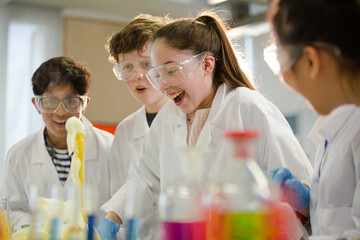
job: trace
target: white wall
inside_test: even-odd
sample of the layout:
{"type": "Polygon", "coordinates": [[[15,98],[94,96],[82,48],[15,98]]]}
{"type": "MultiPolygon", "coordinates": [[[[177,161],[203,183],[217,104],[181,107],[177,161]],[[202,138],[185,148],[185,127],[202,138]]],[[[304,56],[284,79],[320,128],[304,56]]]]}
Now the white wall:
{"type": "Polygon", "coordinates": [[[40,8],[8,3],[4,5],[0,8],[0,62],[0,110],[2,114],[0,116],[0,176],[3,177],[5,155],[8,149],[16,142],[30,134],[40,129],[43,124],[40,116],[35,110],[31,102],[32,94],[31,77],[33,73],[40,64],[51,57],[59,56],[61,52],[62,37],[61,32],[61,22],[60,11],[55,9],[40,8]]]}
{"type": "Polygon", "coordinates": [[[0,188],[1,186],[4,166],[3,165],[5,149],[5,115],[6,81],[6,54],[7,38],[4,36],[7,36],[7,29],[6,20],[8,16],[7,12],[4,7],[0,7],[0,64],[0,188]]]}

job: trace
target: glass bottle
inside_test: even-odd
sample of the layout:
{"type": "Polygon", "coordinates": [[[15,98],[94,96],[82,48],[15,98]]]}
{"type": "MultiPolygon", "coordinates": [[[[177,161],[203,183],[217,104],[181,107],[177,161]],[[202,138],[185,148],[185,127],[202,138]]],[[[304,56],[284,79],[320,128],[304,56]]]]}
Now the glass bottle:
{"type": "Polygon", "coordinates": [[[214,178],[209,186],[210,196],[210,203],[208,215],[209,227],[208,238],[214,240],[225,240],[236,239],[253,240],[274,239],[271,224],[272,219],[269,215],[269,211],[267,201],[271,195],[267,179],[262,171],[254,159],[255,151],[254,143],[258,136],[258,132],[254,131],[246,130],[244,131],[228,131],[225,135],[225,150],[230,156],[229,160],[216,178],[214,178]]]}
{"type": "Polygon", "coordinates": [[[159,211],[161,224],[162,240],[206,240],[206,219],[204,185],[201,178],[202,174],[202,150],[191,148],[187,150],[186,158],[184,159],[187,164],[185,171],[184,176],[179,178],[172,184],[166,187],[159,197],[159,211]]]}

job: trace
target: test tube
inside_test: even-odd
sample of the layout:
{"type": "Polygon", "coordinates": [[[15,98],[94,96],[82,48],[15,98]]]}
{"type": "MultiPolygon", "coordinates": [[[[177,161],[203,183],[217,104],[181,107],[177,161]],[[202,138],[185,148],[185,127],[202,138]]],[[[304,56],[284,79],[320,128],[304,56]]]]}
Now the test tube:
{"type": "Polygon", "coordinates": [[[50,228],[50,235],[49,240],[58,240],[60,237],[61,216],[61,203],[60,199],[61,194],[59,188],[56,186],[52,186],[51,191],[51,202],[49,214],[50,228]]]}
{"type": "Polygon", "coordinates": [[[5,197],[0,197],[0,235],[0,239],[6,240],[10,239],[11,233],[10,225],[9,210],[8,199],[5,197]]]}
{"type": "Polygon", "coordinates": [[[84,192],[85,196],[84,203],[85,211],[87,214],[87,221],[88,226],[87,233],[87,239],[89,240],[93,240],[97,238],[95,237],[97,234],[95,227],[96,227],[96,215],[97,197],[96,192],[93,187],[89,186],[85,186],[84,192]]]}

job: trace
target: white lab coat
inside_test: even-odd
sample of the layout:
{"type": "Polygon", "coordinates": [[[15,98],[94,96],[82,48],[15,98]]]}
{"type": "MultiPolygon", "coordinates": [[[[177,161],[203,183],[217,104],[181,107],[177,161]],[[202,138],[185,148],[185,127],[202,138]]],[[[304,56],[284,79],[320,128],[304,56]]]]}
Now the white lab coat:
{"type": "MultiPolygon", "coordinates": [[[[49,198],[51,193],[51,189],[53,185],[57,186],[65,192],[74,185],[70,174],[63,187],[61,184],[56,169],[46,148],[43,134],[44,128],[41,130],[21,140],[10,149],[7,155],[6,161],[7,165],[5,182],[1,193],[9,198],[10,206],[10,216],[11,222],[14,226],[14,230],[18,230],[23,225],[31,224],[28,206],[30,185],[34,185],[38,188],[39,196],[49,198]]],[[[81,118],[85,127],[85,186],[90,186],[95,188],[97,199],[95,210],[99,208],[102,204],[110,198],[110,173],[111,164],[108,157],[113,138],[111,134],[93,127],[91,123],[84,117],[81,118]]],[[[105,217],[101,211],[97,212],[99,218],[105,217]]]]}
{"type": "MultiPolygon", "coordinates": [[[[113,196],[120,187],[125,183],[128,173],[130,166],[133,167],[133,163],[140,151],[141,145],[143,140],[145,136],[149,131],[149,127],[146,116],[146,110],[144,104],[140,109],[130,115],[120,122],[117,127],[114,136],[114,140],[111,149],[111,153],[110,158],[116,162],[116,167],[111,169],[111,196],[113,196]]],[[[106,202],[101,208],[105,213],[110,211],[118,204],[116,197],[106,202]]],[[[120,239],[124,238],[125,234],[125,230],[122,225],[120,230],[117,235],[117,238],[120,239]]]]}
{"type": "MultiPolygon", "coordinates": [[[[199,136],[196,146],[212,150],[210,156],[206,160],[206,172],[213,176],[225,164],[223,135],[225,130],[232,129],[244,129],[253,128],[259,130],[261,136],[256,145],[256,161],[265,172],[274,168],[283,167],[288,168],[298,176],[301,181],[307,184],[311,182],[312,167],[286,120],[277,108],[259,93],[242,86],[230,92],[224,83],[218,89],[214,98],[208,118],[199,136]]],[[[113,198],[117,198],[117,205],[112,210],[123,219],[127,185],[136,183],[139,189],[143,190],[144,194],[137,204],[143,207],[145,215],[156,207],[160,191],[170,183],[177,179],[185,168],[181,155],[183,149],[187,147],[187,131],[186,114],[176,107],[173,101],[169,101],[159,112],[153,122],[149,132],[146,136],[139,156],[136,160],[137,166],[135,172],[129,172],[128,179],[124,186],[120,188],[113,198]]]]}
{"type": "Polygon", "coordinates": [[[313,235],[326,235],[336,237],[360,237],[360,108],[355,105],[344,105],[335,109],[327,117],[320,117],[314,126],[309,136],[313,140],[318,144],[318,148],[315,161],[315,168],[310,193],[310,216],[313,235]],[[327,148],[326,152],[324,151],[325,139],[329,142],[327,148]]]}
{"type": "Polygon", "coordinates": [[[144,105],[139,109],[130,115],[118,124],[114,137],[114,140],[111,149],[111,156],[112,160],[116,162],[117,168],[111,169],[113,179],[111,189],[111,196],[125,183],[127,177],[128,171],[130,164],[135,157],[139,154],[142,141],[149,130],[148,121],[147,123],[145,106],[144,105]]]}

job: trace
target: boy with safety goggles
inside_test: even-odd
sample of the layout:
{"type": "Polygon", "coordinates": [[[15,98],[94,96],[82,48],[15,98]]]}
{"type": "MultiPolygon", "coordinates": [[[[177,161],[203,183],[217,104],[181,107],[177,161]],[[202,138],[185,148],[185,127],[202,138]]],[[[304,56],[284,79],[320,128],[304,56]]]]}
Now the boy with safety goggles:
{"type": "MultiPolygon", "coordinates": [[[[39,196],[49,198],[54,186],[60,188],[65,194],[73,185],[73,180],[69,174],[71,163],[71,157],[67,148],[67,138],[66,121],[71,117],[80,118],[85,128],[85,187],[89,186],[96,191],[99,201],[95,204],[99,207],[110,198],[110,178],[108,173],[111,166],[108,155],[113,139],[111,134],[93,127],[91,123],[83,115],[89,100],[87,96],[90,87],[91,75],[86,67],[70,58],[64,57],[55,57],[43,63],[35,72],[32,77],[32,83],[34,95],[32,101],[36,109],[41,115],[45,125],[42,129],[17,143],[9,150],[6,160],[7,165],[5,182],[0,193],[10,198],[10,220],[16,231],[32,223],[28,203],[31,198],[29,189],[35,186],[38,190],[39,196]]],[[[95,214],[101,214],[100,210],[95,214]]]]}
{"type": "MultiPolygon", "coordinates": [[[[118,165],[118,169],[112,169],[111,175],[118,178],[111,187],[112,194],[116,192],[125,182],[129,169],[133,169],[131,163],[140,150],[141,143],[148,132],[151,124],[157,113],[160,109],[169,99],[155,88],[152,85],[146,78],[146,74],[151,68],[149,48],[149,42],[151,38],[157,30],[171,19],[165,17],[156,17],[146,14],[140,14],[117,33],[110,38],[106,46],[110,55],[109,59],[114,64],[113,71],[118,80],[123,81],[134,98],[143,105],[140,109],[133,113],[121,122],[117,126],[111,151],[111,158],[116,161],[118,165]]],[[[111,239],[115,238],[120,226],[120,220],[118,216],[115,212],[119,199],[115,195],[101,208],[108,213],[106,218],[102,219],[97,229],[102,238],[111,239]]]]}

